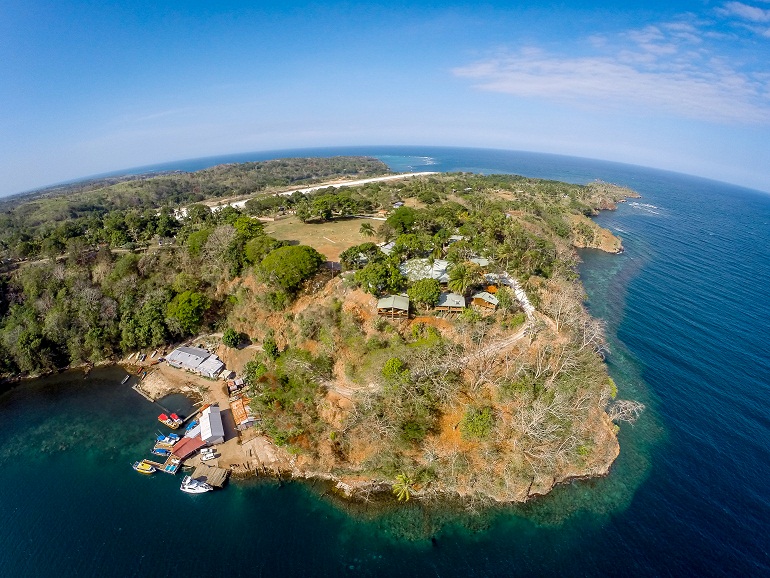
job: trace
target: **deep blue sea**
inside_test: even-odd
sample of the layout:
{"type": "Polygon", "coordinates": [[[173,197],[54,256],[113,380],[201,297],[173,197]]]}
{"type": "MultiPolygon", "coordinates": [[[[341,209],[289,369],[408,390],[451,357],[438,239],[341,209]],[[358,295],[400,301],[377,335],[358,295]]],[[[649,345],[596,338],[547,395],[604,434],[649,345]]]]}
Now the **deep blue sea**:
{"type": "MultiPolygon", "coordinates": [[[[156,408],[119,382],[123,372],[116,368],[94,371],[88,379],[75,372],[27,383],[0,396],[0,576],[465,576],[770,576],[770,330],[770,195],[684,175],[619,164],[532,153],[429,147],[360,147],[238,155],[155,166],[152,170],[192,170],[218,163],[315,154],[374,154],[397,170],[503,172],[582,183],[598,178],[633,188],[644,196],[596,219],[622,237],[626,250],[622,256],[584,250],[580,269],[591,312],[607,321],[612,350],[607,362],[623,398],[641,400],[648,407],[636,425],[620,427],[621,454],[607,478],[572,483],[528,504],[485,513],[430,509],[413,502],[385,513],[366,508],[348,508],[326,497],[322,486],[264,481],[230,484],[225,490],[193,497],[178,491],[179,478],[137,476],[129,464],[146,452],[155,428],[156,408]]],[[[184,400],[172,399],[165,402],[174,409],[184,400]]]]}

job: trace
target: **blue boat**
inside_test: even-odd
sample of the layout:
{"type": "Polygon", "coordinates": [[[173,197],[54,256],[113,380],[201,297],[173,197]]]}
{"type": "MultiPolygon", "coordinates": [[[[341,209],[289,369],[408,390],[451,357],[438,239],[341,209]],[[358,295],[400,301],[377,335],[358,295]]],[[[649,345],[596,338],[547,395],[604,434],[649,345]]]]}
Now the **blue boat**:
{"type": "Polygon", "coordinates": [[[166,457],[170,455],[171,451],[167,449],[156,447],[154,447],[151,453],[155,455],[166,457]]]}
{"type": "Polygon", "coordinates": [[[188,432],[198,425],[198,420],[194,420],[186,427],[185,431],[188,432]]]}
{"type": "Polygon", "coordinates": [[[167,436],[162,435],[158,435],[156,439],[156,447],[162,445],[172,447],[179,441],[180,437],[174,434],[171,434],[167,436]]]}

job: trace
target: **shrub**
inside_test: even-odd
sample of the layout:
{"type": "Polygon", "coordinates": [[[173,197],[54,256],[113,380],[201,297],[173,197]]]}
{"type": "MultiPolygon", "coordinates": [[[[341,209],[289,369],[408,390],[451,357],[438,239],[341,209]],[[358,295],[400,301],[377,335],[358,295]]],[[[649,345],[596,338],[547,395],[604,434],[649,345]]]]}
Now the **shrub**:
{"type": "Polygon", "coordinates": [[[385,378],[390,380],[395,379],[401,375],[406,368],[404,363],[401,359],[394,357],[387,360],[383,366],[382,370],[382,374],[385,378]]]}
{"type": "Polygon", "coordinates": [[[227,328],[224,333],[222,339],[223,344],[231,348],[236,348],[240,343],[241,339],[241,335],[232,328],[227,328]]]}
{"type": "Polygon", "coordinates": [[[388,340],[384,339],[377,336],[371,336],[366,342],[365,348],[369,352],[380,349],[385,349],[388,345],[388,340]]]}
{"type": "Polygon", "coordinates": [[[481,440],[487,439],[491,434],[494,424],[494,418],[491,407],[469,407],[466,411],[460,423],[460,430],[463,438],[467,440],[475,439],[481,440]]]}
{"type": "Polygon", "coordinates": [[[257,381],[267,372],[267,368],[264,363],[255,359],[248,362],[244,369],[244,380],[246,384],[252,387],[256,385],[257,381]]]}
{"type": "Polygon", "coordinates": [[[430,430],[431,426],[429,421],[417,418],[415,419],[409,419],[402,422],[399,428],[399,438],[404,442],[408,444],[417,444],[423,440],[430,430]]]}
{"type": "Polygon", "coordinates": [[[273,311],[279,311],[284,309],[289,303],[289,296],[283,291],[268,291],[263,297],[263,302],[265,303],[266,307],[273,311]]]}
{"type": "Polygon", "coordinates": [[[275,340],[272,334],[268,334],[265,338],[262,346],[264,351],[271,359],[276,360],[280,353],[279,349],[275,340]]]}

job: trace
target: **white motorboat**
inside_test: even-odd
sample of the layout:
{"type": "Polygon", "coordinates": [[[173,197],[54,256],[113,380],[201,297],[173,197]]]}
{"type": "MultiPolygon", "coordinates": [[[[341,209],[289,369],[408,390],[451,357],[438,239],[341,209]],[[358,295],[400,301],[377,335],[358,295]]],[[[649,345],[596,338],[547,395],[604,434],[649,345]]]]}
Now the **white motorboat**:
{"type": "Polygon", "coordinates": [[[213,490],[212,486],[204,482],[199,481],[194,479],[190,476],[185,476],[180,487],[182,491],[187,493],[194,494],[204,493],[213,490]]]}

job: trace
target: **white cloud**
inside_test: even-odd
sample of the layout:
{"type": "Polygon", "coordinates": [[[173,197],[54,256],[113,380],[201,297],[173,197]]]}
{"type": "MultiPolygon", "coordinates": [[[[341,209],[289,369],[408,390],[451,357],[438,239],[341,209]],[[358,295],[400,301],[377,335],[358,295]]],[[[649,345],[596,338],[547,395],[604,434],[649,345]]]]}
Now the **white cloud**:
{"type": "Polygon", "coordinates": [[[520,96],[565,101],[580,102],[587,106],[610,106],[622,108],[638,105],[659,109],[687,117],[724,122],[770,122],[770,110],[752,102],[761,95],[760,88],[740,74],[719,75],[715,70],[697,74],[687,71],[651,72],[641,70],[629,64],[597,57],[577,58],[561,58],[543,54],[521,53],[455,69],[455,75],[475,80],[477,88],[520,96]]]}
{"type": "Polygon", "coordinates": [[[756,72],[746,72],[722,58],[716,58],[704,44],[708,30],[694,22],[683,20],[624,32],[613,37],[596,35],[588,38],[589,54],[581,57],[545,52],[536,48],[528,48],[479,61],[453,70],[456,76],[469,79],[481,90],[506,93],[521,97],[558,101],[582,107],[634,111],[644,114],[658,112],[721,123],[770,124],[770,82],[767,76],[756,72]]]}
{"type": "Polygon", "coordinates": [[[733,16],[753,22],[760,23],[770,22],[770,10],[763,9],[758,7],[745,4],[737,1],[725,3],[725,5],[718,11],[722,14],[728,16],[733,16]]]}

